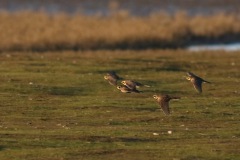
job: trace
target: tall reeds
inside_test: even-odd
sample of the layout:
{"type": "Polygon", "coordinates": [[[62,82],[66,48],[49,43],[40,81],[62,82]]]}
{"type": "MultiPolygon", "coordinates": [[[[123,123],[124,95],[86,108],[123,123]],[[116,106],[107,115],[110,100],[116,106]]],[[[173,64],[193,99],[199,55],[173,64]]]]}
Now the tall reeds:
{"type": "Polygon", "coordinates": [[[219,14],[210,16],[197,16],[193,17],[187,16],[185,12],[179,12],[174,15],[170,15],[165,13],[161,13],[153,14],[147,17],[130,17],[128,11],[118,11],[115,9],[109,17],[104,17],[99,14],[94,16],[86,16],[81,14],[77,14],[73,16],[68,15],[64,13],[60,13],[55,15],[50,15],[42,11],[38,12],[28,11],[23,11],[14,13],[4,12],[0,12],[0,51],[7,51],[29,50],[40,51],[50,50],[87,49],[100,49],[104,48],[111,49],[132,49],[155,48],[173,48],[182,47],[193,40],[197,41],[199,37],[202,41],[206,40],[217,39],[224,41],[228,41],[235,40],[240,38],[240,18],[236,15],[219,14]],[[227,40],[223,38],[227,36],[227,40]]]}

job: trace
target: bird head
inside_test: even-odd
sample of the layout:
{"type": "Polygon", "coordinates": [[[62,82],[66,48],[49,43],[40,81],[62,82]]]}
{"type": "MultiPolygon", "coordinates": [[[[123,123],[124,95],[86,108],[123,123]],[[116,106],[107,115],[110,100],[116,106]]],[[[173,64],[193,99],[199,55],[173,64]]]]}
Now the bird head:
{"type": "Polygon", "coordinates": [[[120,89],[121,87],[122,86],[117,86],[117,89],[120,89]]]}
{"type": "Polygon", "coordinates": [[[104,79],[108,79],[108,76],[104,76],[104,79]]]}
{"type": "Polygon", "coordinates": [[[124,85],[126,85],[126,81],[124,81],[120,82],[124,85]]]}
{"type": "Polygon", "coordinates": [[[158,96],[157,95],[153,95],[154,100],[155,99],[158,99],[158,96]]]}

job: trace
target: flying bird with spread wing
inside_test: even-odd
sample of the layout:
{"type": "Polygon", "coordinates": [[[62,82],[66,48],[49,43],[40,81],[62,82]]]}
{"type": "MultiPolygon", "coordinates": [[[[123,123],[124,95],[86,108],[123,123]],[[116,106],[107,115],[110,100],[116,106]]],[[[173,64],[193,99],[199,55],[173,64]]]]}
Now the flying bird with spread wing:
{"type": "Polygon", "coordinates": [[[190,80],[192,83],[197,92],[202,93],[202,83],[207,83],[212,84],[210,82],[206,81],[190,72],[188,72],[187,75],[188,75],[187,80],[190,80]]]}
{"type": "Polygon", "coordinates": [[[160,95],[153,95],[153,98],[157,99],[159,104],[160,105],[162,110],[165,115],[169,115],[170,114],[169,101],[172,99],[178,99],[179,101],[180,97],[174,97],[167,95],[162,94],[160,95]]]}

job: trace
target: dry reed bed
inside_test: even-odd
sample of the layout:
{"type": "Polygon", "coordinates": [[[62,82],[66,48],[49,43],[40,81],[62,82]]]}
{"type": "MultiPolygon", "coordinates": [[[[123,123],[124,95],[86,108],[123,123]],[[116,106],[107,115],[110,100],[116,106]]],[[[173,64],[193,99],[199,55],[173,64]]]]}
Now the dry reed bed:
{"type": "Polygon", "coordinates": [[[176,13],[175,15],[170,15],[163,13],[154,14],[147,17],[130,17],[127,11],[118,11],[108,17],[104,17],[100,15],[90,16],[79,14],[72,16],[62,13],[54,15],[50,15],[44,12],[21,11],[16,13],[2,12],[0,14],[0,37],[1,41],[0,46],[1,51],[31,50],[40,51],[51,50],[82,49],[98,49],[105,48],[112,49],[116,48],[123,49],[133,48],[134,49],[151,48],[182,47],[194,40],[201,39],[204,41],[217,39],[230,41],[240,38],[240,17],[233,15],[220,14],[209,16],[201,16],[189,17],[183,12],[176,13]]]}

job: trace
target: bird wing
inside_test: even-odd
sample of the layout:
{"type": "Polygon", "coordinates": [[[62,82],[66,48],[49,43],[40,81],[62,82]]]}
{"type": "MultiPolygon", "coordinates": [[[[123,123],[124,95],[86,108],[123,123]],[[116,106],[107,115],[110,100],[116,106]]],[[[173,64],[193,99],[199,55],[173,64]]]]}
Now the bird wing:
{"type": "Polygon", "coordinates": [[[193,85],[197,92],[198,91],[200,93],[202,93],[202,80],[200,79],[194,79],[193,84],[193,85]]]}
{"type": "Polygon", "coordinates": [[[124,78],[120,77],[118,77],[118,80],[124,80],[124,78]]]}
{"type": "Polygon", "coordinates": [[[170,114],[169,103],[170,102],[163,100],[165,99],[160,99],[162,100],[158,100],[159,103],[165,115],[169,115],[170,114]]]}
{"type": "Polygon", "coordinates": [[[106,74],[109,76],[110,76],[114,77],[116,80],[120,80],[124,79],[120,77],[114,72],[116,71],[110,71],[106,74]]]}
{"type": "Polygon", "coordinates": [[[136,84],[133,82],[128,80],[124,81],[126,82],[126,86],[131,89],[134,90],[136,90],[136,84]]]}
{"type": "Polygon", "coordinates": [[[109,75],[108,80],[111,85],[117,85],[117,79],[114,78],[110,76],[109,75]]]}
{"type": "Polygon", "coordinates": [[[142,93],[142,91],[137,91],[139,90],[135,89],[130,91],[137,93],[142,93]]]}
{"type": "Polygon", "coordinates": [[[193,73],[189,72],[186,74],[191,77],[195,77],[195,75],[193,73]]]}
{"type": "Polygon", "coordinates": [[[211,84],[210,82],[203,80],[205,82],[211,84]]]}
{"type": "Polygon", "coordinates": [[[109,75],[116,75],[115,71],[110,71],[106,74],[109,75]]]}
{"type": "Polygon", "coordinates": [[[135,81],[133,81],[136,85],[136,86],[140,86],[151,87],[149,85],[145,85],[135,81]]]}
{"type": "Polygon", "coordinates": [[[131,82],[135,83],[136,86],[144,86],[144,85],[138,82],[134,81],[131,82]]]}

